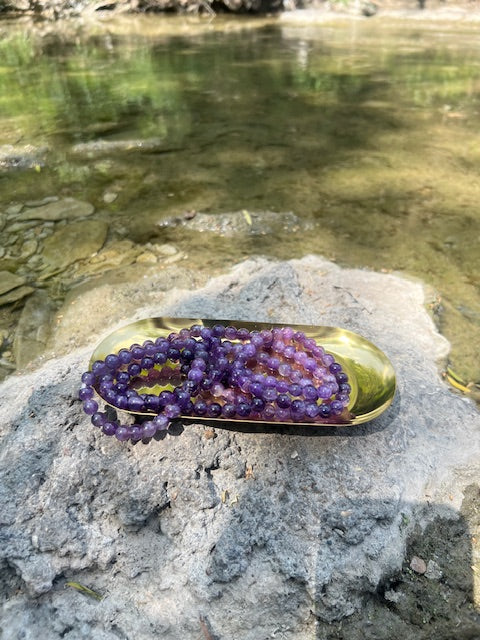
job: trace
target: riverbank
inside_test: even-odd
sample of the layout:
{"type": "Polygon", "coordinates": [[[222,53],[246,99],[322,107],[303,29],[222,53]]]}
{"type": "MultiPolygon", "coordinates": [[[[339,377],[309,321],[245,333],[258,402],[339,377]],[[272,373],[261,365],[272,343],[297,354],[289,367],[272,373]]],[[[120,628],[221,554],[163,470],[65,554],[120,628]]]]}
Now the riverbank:
{"type": "Polygon", "coordinates": [[[222,14],[257,15],[280,15],[288,20],[314,22],[347,17],[380,17],[398,19],[418,20],[424,22],[451,21],[476,22],[480,20],[480,7],[477,0],[324,0],[182,0],[78,0],[71,2],[63,0],[0,0],[0,15],[5,19],[27,16],[37,20],[56,20],[81,16],[85,17],[95,15],[102,16],[123,13],[139,14],[144,13],[173,13],[204,16],[210,19],[222,14]]]}

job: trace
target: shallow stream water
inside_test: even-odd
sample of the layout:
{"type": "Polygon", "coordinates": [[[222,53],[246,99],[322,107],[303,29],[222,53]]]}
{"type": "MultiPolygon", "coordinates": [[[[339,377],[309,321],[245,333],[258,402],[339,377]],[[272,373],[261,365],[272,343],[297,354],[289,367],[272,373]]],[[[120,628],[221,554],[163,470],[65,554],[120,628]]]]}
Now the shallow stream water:
{"type": "MultiPolygon", "coordinates": [[[[186,258],[190,267],[212,272],[254,254],[286,259],[317,252],[344,265],[403,272],[432,286],[431,311],[452,345],[451,365],[467,381],[480,381],[480,208],[480,55],[478,25],[364,19],[301,24],[281,19],[197,19],[145,16],[101,20],[97,23],[34,28],[13,22],[0,22],[0,269],[21,276],[13,291],[26,287],[18,299],[0,298],[0,321],[3,374],[14,369],[16,328],[24,304],[42,290],[49,310],[58,309],[71,288],[127,262],[186,258]],[[197,212],[217,214],[240,211],[250,227],[252,211],[292,212],[296,216],[262,234],[262,217],[254,231],[244,227],[229,237],[177,225],[194,218],[197,212]],[[54,199],[72,198],[93,205],[94,209],[68,211],[39,220],[30,212],[54,199]]],[[[40,314],[38,323],[54,323],[54,314],[40,314]]]]}

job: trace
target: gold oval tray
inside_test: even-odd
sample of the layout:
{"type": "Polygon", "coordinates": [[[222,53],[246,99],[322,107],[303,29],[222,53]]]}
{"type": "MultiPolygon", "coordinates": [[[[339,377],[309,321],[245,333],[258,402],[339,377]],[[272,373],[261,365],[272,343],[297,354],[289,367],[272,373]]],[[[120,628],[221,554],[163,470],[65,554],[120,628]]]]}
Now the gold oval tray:
{"type": "MultiPolygon", "coordinates": [[[[338,422],[283,423],[246,420],[239,419],[184,417],[190,421],[214,423],[241,423],[297,426],[306,426],[310,427],[354,425],[370,421],[382,414],[392,403],[395,393],[396,385],[395,372],[389,360],[383,352],[372,343],[356,333],[340,328],[321,326],[289,325],[314,339],[342,365],[352,387],[348,409],[349,418],[338,422]]],[[[91,358],[90,365],[97,360],[104,360],[108,354],[114,353],[135,343],[142,343],[146,340],[154,340],[159,337],[166,337],[171,333],[198,324],[210,327],[220,323],[225,326],[244,327],[250,331],[285,326],[280,324],[211,319],[158,317],[145,319],[127,325],[111,333],[95,349],[91,358]]]]}

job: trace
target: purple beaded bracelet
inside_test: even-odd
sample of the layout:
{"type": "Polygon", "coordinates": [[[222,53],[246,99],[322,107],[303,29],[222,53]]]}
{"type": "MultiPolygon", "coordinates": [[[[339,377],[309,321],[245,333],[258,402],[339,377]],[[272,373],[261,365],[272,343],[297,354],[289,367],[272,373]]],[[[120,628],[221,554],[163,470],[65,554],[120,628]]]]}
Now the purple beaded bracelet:
{"type": "Polygon", "coordinates": [[[123,441],[148,441],[157,434],[167,430],[172,420],[182,416],[285,423],[342,423],[349,402],[351,388],[346,374],[339,363],[310,337],[289,327],[258,331],[219,325],[208,328],[198,324],[163,337],[130,346],[93,363],[90,371],[83,374],[79,396],[85,413],[91,416],[91,422],[105,434],[123,441]],[[94,398],[95,392],[109,405],[135,416],[135,424],[122,424],[111,418],[112,411],[99,411],[99,404],[94,398]],[[171,388],[157,394],[140,392],[136,389],[156,386],[171,388]]]}

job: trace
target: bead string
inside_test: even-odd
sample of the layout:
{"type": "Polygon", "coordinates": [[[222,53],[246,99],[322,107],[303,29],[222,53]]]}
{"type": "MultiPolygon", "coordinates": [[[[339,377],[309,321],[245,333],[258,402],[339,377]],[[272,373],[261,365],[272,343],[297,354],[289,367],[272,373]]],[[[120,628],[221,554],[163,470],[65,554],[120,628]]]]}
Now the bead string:
{"type": "Polygon", "coordinates": [[[91,423],[108,436],[114,436],[119,440],[148,441],[159,432],[166,431],[171,421],[180,416],[286,422],[342,422],[347,412],[351,388],[346,374],[339,363],[310,337],[289,327],[258,331],[219,325],[208,328],[198,324],[178,332],[123,349],[93,363],[91,370],[83,374],[79,395],[85,413],[91,417],[91,423]],[[109,405],[134,414],[154,414],[153,418],[138,424],[121,424],[110,416],[108,411],[100,411],[94,396],[95,391],[109,405]],[[173,391],[163,390],[158,394],[140,393],[135,389],[156,384],[173,384],[173,391]]]}

